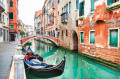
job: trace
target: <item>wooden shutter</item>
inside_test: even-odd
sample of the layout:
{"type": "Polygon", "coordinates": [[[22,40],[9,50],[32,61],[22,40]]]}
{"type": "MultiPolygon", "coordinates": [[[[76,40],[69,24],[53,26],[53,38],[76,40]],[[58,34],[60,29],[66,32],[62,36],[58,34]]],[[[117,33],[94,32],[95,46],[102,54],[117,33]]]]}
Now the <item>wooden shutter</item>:
{"type": "Polygon", "coordinates": [[[118,30],[117,29],[115,30],[111,30],[110,33],[110,46],[115,47],[119,46],[118,45],[118,30]]]}
{"type": "Polygon", "coordinates": [[[91,31],[90,34],[90,44],[94,44],[95,42],[95,31],[91,31]]]}
{"type": "Polygon", "coordinates": [[[111,5],[113,2],[113,0],[107,0],[107,5],[111,5]]]}
{"type": "Polygon", "coordinates": [[[79,16],[82,16],[82,3],[80,3],[79,8],[79,16]]]}
{"type": "Polygon", "coordinates": [[[94,0],[91,0],[91,11],[94,11],[94,0]]]}
{"type": "Polygon", "coordinates": [[[81,32],[81,43],[84,43],[84,32],[81,32]]]}

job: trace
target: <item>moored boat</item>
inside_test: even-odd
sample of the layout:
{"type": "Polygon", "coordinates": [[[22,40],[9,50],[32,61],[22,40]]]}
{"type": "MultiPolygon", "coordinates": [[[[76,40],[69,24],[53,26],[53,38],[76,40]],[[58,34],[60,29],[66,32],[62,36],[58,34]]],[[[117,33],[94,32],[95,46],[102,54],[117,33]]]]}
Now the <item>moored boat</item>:
{"type": "MultiPolygon", "coordinates": [[[[37,64],[34,64],[34,65],[30,63],[27,62],[26,57],[24,60],[25,65],[26,69],[26,71],[30,72],[31,74],[40,78],[49,78],[59,76],[64,72],[65,63],[66,59],[66,56],[64,56],[62,60],[59,64],[55,65],[48,65],[50,64],[40,65],[43,63],[38,63],[40,62],[35,60],[36,63],[37,61],[37,64]]],[[[36,54],[29,48],[31,47],[29,47],[26,52],[26,54],[29,54],[30,51],[35,58],[36,54]]],[[[33,59],[29,60],[32,61],[32,60],[33,59]]]]}

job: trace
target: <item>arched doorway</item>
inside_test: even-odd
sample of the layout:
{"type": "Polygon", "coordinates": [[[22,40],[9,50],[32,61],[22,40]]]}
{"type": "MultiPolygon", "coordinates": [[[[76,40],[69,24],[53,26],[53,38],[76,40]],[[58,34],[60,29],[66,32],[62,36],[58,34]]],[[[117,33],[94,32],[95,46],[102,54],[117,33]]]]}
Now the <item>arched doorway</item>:
{"type": "Polygon", "coordinates": [[[73,50],[79,51],[78,50],[78,37],[76,32],[74,30],[73,34],[72,38],[73,36],[73,50]]]}

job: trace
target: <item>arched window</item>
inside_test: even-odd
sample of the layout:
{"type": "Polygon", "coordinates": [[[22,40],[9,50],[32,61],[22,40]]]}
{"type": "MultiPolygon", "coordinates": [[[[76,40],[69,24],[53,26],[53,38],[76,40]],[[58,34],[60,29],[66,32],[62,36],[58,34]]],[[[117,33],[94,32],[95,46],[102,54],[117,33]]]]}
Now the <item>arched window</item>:
{"type": "Polygon", "coordinates": [[[9,15],[9,19],[13,19],[13,12],[10,12],[9,15]]]}

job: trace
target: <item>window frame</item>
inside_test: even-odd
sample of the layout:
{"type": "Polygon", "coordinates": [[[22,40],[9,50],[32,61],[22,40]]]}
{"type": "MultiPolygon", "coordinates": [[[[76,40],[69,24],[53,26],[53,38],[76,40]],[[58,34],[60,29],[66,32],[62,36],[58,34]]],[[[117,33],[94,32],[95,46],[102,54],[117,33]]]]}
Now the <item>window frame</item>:
{"type": "Polygon", "coordinates": [[[9,19],[11,20],[15,19],[14,18],[14,13],[13,12],[10,12],[9,15],[9,19]],[[13,18],[11,19],[10,17],[10,13],[12,13],[13,13],[13,18]]]}
{"type": "Polygon", "coordinates": [[[120,0],[117,0],[116,2],[113,0],[110,1],[114,1],[110,4],[108,4],[108,0],[107,1],[107,5],[110,6],[115,3],[120,1],[120,0]]]}
{"type": "MultiPolygon", "coordinates": [[[[11,24],[10,26],[10,30],[13,30],[15,28],[11,28],[11,24]]],[[[13,24],[13,26],[14,26],[14,25],[13,24]]]]}
{"type": "Polygon", "coordinates": [[[79,0],[76,0],[76,9],[79,9],[79,0]]]}
{"type": "Polygon", "coordinates": [[[68,30],[66,28],[66,36],[68,36],[68,30]]]}
{"type": "Polygon", "coordinates": [[[91,1],[91,12],[94,12],[95,8],[95,1],[97,0],[94,0],[94,10],[92,10],[92,5],[93,7],[92,2],[92,0],[91,1]]]}
{"type": "Polygon", "coordinates": [[[85,9],[85,1],[83,1],[79,3],[79,18],[80,16],[84,16],[85,14],[84,12],[85,11],[84,9],[85,9]],[[84,6],[80,6],[80,4],[82,4],[83,3],[84,6]],[[81,7],[82,10],[80,11],[80,7],[81,7]],[[82,14],[80,15],[80,14],[82,14]],[[83,9],[82,8],[83,8],[83,9]]]}
{"type": "Polygon", "coordinates": [[[120,37],[119,39],[120,35],[119,37],[120,33],[118,26],[117,28],[108,28],[108,48],[119,48],[119,47],[120,37]],[[119,46],[115,47],[110,46],[110,30],[118,30],[118,45],[119,46]]]}
{"type": "Polygon", "coordinates": [[[81,33],[83,32],[84,34],[84,31],[81,31],[80,34],[80,44],[84,44],[84,42],[81,42],[81,33]]]}
{"type": "Polygon", "coordinates": [[[2,35],[3,31],[2,33],[3,29],[1,27],[0,29],[0,37],[2,37],[2,35]]]}
{"type": "Polygon", "coordinates": [[[93,44],[90,43],[90,32],[94,31],[95,33],[95,30],[90,30],[89,33],[89,45],[95,45],[95,43],[93,44]]]}
{"type": "Polygon", "coordinates": [[[63,38],[64,34],[64,31],[62,29],[62,33],[61,35],[63,38]]]}
{"type": "Polygon", "coordinates": [[[8,6],[11,7],[13,7],[13,1],[11,1],[10,0],[10,4],[12,2],[12,6],[10,5],[8,6]]]}
{"type": "Polygon", "coordinates": [[[71,14],[71,0],[69,3],[69,14],[71,14]]]}

